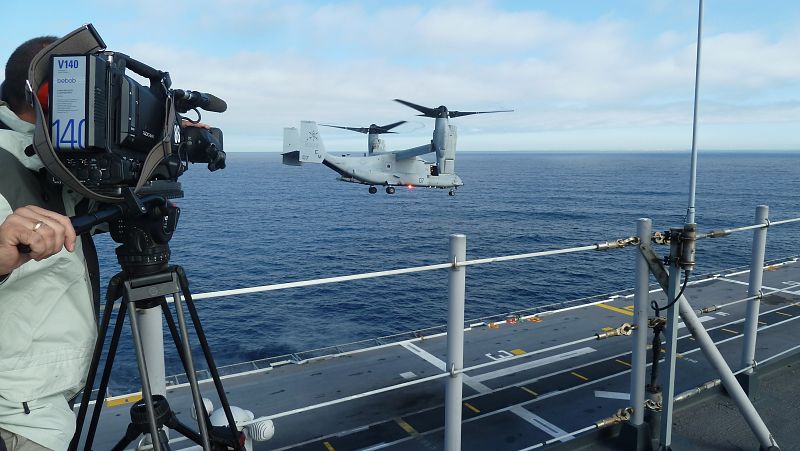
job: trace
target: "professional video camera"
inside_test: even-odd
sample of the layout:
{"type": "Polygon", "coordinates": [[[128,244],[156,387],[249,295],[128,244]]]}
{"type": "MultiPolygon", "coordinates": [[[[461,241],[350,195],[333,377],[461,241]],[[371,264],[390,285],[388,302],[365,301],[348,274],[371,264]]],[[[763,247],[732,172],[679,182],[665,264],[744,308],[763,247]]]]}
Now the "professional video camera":
{"type": "Polygon", "coordinates": [[[187,163],[206,162],[211,171],[224,168],[226,155],[222,148],[222,133],[220,129],[196,126],[179,114],[198,108],[223,113],[228,106],[214,95],[172,88],[169,73],[153,68],[122,53],[108,51],[93,26],[89,24],[61,39],[44,54],[37,55],[30,68],[31,92],[35,98],[38,120],[34,147],[48,170],[56,180],[66,184],[87,197],[107,203],[122,202],[125,187],[135,188],[136,194],[161,193],[174,198],[182,195],[177,179],[187,168],[187,163]],[[149,80],[149,86],[144,86],[126,73],[126,69],[149,80]]]}
{"type": "MultiPolygon", "coordinates": [[[[76,431],[69,449],[77,450],[88,408],[116,301],[122,298],[96,396],[104,399],[125,316],[129,313],[133,342],[142,385],[142,400],[131,408],[131,424],[114,449],[123,449],[141,434],[148,434],[155,451],[169,450],[164,427],[178,432],[208,450],[241,450],[247,442],[247,435],[238,427],[193,303],[186,274],[180,266],[170,264],[169,242],[177,226],[180,210],[170,199],[184,196],[178,178],[187,168],[189,162],[205,162],[212,171],[226,167],[221,130],[188,123],[180,114],[199,108],[222,113],[227,107],[225,102],[209,94],[172,89],[169,74],[152,68],[124,54],[109,51],[90,23],[59,39],[35,56],[29,70],[28,89],[36,114],[33,148],[52,178],[86,198],[96,200],[100,207],[88,214],[71,218],[76,233],[82,233],[101,223],[108,223],[112,240],[121,244],[115,249],[122,271],[109,281],[105,305],[77,419],[76,431]],[[190,383],[199,433],[180,423],[163,394],[152,392],[145,362],[145,341],[138,324],[160,308],[190,383]],[[212,423],[196,379],[183,303],[187,308],[226,420],[212,423]],[[126,69],[150,81],[146,87],[126,74],[126,69]],[[177,324],[165,299],[172,293],[177,324]]],[[[97,402],[84,441],[84,449],[91,450],[103,402],[97,402]]],[[[268,438],[271,422],[251,437],[268,438]]]]}

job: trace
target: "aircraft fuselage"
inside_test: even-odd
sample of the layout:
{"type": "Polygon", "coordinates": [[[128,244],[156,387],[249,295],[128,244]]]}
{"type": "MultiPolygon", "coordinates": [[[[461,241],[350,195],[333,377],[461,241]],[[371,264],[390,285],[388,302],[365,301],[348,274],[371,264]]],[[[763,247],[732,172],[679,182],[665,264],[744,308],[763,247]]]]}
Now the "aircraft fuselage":
{"type": "Polygon", "coordinates": [[[326,154],[324,164],[339,173],[341,180],[360,184],[396,186],[404,185],[448,188],[462,186],[463,182],[457,174],[437,174],[437,165],[425,161],[418,157],[401,159],[399,161],[393,153],[385,153],[362,157],[356,156],[339,156],[326,154]]]}

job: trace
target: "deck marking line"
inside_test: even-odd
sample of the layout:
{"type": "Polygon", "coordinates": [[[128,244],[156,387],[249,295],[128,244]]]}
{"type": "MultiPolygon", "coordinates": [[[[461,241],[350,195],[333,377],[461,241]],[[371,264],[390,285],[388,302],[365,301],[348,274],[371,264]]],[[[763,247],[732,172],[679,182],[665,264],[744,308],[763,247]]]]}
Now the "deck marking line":
{"type": "Polygon", "coordinates": [[[795,316],[784,312],[777,311],[779,312],[777,312],[775,313],[785,316],[791,317],[795,316]]]}
{"type": "MultiPolygon", "coordinates": [[[[713,320],[716,318],[706,315],[698,318],[698,320],[702,323],[713,320]]],[[[680,321],[678,325],[678,329],[685,327],[684,321],[680,321]]]]}
{"type": "Polygon", "coordinates": [[[630,394],[622,392],[613,392],[607,391],[595,390],[595,397],[602,398],[613,399],[626,400],[630,400],[630,394]]]}
{"type": "MultiPolygon", "coordinates": [[[[446,372],[446,363],[437,357],[412,343],[405,342],[400,345],[441,370],[439,371],[446,372]]],[[[466,374],[462,373],[463,379],[463,383],[479,393],[483,394],[490,393],[492,390],[488,387],[472,377],[466,374]]]]}
{"type": "Polygon", "coordinates": [[[418,431],[415,430],[411,425],[401,418],[396,418],[395,421],[404,431],[410,435],[414,436],[419,435],[418,431]]]}
{"type": "Polygon", "coordinates": [[[560,354],[550,356],[520,364],[473,376],[472,379],[478,382],[482,382],[526,370],[546,365],[552,363],[572,358],[591,353],[597,351],[593,348],[589,347],[583,347],[560,354]]]}
{"type": "Polygon", "coordinates": [[[141,392],[131,394],[118,397],[114,397],[106,398],[106,406],[111,407],[134,403],[142,399],[142,395],[141,392]]]}
{"type": "Polygon", "coordinates": [[[724,328],[719,329],[721,330],[730,333],[734,334],[738,334],[739,333],[733,330],[722,327],[724,328]]]}
{"type": "Polygon", "coordinates": [[[522,355],[527,353],[527,352],[521,349],[517,348],[518,349],[512,349],[510,352],[515,355],[522,355]]]}
{"type": "Polygon", "coordinates": [[[620,359],[615,359],[615,361],[621,364],[626,366],[631,367],[631,364],[628,362],[624,361],[620,359]]]}
{"type": "Polygon", "coordinates": [[[480,410],[475,407],[472,405],[466,402],[464,402],[463,405],[475,413],[480,413],[480,410]]]}
{"type": "Polygon", "coordinates": [[[595,304],[595,306],[603,308],[620,313],[630,316],[633,316],[634,314],[633,312],[628,310],[612,306],[605,304],[601,303],[599,304],[595,304]]]}
{"type": "Polygon", "coordinates": [[[571,435],[566,431],[547,421],[541,417],[518,405],[517,405],[508,409],[508,410],[554,438],[559,437],[561,442],[565,442],[574,438],[575,437],[571,435]]]}
{"type": "Polygon", "coordinates": [[[585,381],[587,381],[590,379],[576,372],[573,371],[569,373],[585,381]]]}
{"type": "Polygon", "coordinates": [[[335,449],[328,441],[324,441],[323,444],[325,447],[327,451],[335,451],[335,449]]]}
{"type": "Polygon", "coordinates": [[[524,386],[520,386],[520,388],[527,392],[535,397],[539,397],[538,393],[524,386]]]}

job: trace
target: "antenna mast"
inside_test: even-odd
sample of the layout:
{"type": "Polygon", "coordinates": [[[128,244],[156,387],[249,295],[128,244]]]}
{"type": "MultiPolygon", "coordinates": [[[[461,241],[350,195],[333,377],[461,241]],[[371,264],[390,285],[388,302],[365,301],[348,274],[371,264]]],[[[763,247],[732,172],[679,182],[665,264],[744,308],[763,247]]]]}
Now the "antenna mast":
{"type": "Polygon", "coordinates": [[[700,64],[701,56],[702,20],[703,16],[703,0],[699,0],[698,22],[696,52],[696,64],[694,94],[693,118],[692,131],[692,141],[691,164],[690,180],[689,203],[685,220],[687,224],[695,223],[695,203],[696,183],[697,161],[697,150],[696,145],[699,87],[700,64]]]}

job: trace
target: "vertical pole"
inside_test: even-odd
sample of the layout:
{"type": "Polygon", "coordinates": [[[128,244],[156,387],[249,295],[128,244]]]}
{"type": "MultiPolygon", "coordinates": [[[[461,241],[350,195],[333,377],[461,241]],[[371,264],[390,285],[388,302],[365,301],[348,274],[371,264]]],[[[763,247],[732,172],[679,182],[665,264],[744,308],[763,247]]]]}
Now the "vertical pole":
{"type": "MultiPolygon", "coordinates": [[[[742,368],[752,365],[755,357],[756,337],[760,304],[760,295],[761,291],[767,234],[767,227],[754,230],[748,290],[748,297],[759,296],[748,301],[746,317],[744,328],[744,335],[742,361],[742,368]]],[[[769,208],[765,205],[759,205],[756,209],[755,224],[767,223],[769,208]]],[[[745,374],[753,374],[753,368],[747,370],[745,374]]]]}
{"type": "Polygon", "coordinates": [[[695,204],[696,184],[697,162],[697,150],[696,146],[699,91],[699,83],[701,52],[702,24],[703,12],[703,0],[699,0],[697,37],[696,52],[696,62],[693,111],[692,140],[692,147],[690,177],[690,182],[689,203],[685,222],[688,224],[695,223],[695,204]]]}
{"type": "Polygon", "coordinates": [[[156,423],[150,382],[148,378],[147,366],[144,353],[138,321],[138,309],[133,302],[129,300],[130,282],[125,282],[127,290],[123,296],[123,302],[129,303],[129,313],[133,343],[142,385],[142,395],[148,416],[148,419],[151,441],[154,451],[162,451],[160,440],[158,433],[158,427],[156,423]]]}
{"type": "MultiPolygon", "coordinates": [[[[681,270],[677,257],[680,253],[681,244],[674,237],[671,241],[669,275],[668,281],[667,300],[672,306],[667,309],[665,333],[666,345],[666,354],[662,376],[662,407],[660,431],[660,449],[669,449],[671,442],[672,421],[675,390],[675,375],[677,338],[679,315],[679,307],[677,303],[673,303],[677,296],[680,288],[680,280],[681,270]]],[[[671,229],[671,237],[679,236],[683,229],[671,229]]]]}
{"type": "Polygon", "coordinates": [[[446,371],[451,371],[451,376],[447,381],[445,407],[445,451],[459,451],[461,446],[462,390],[463,375],[459,371],[463,369],[464,323],[466,268],[456,266],[456,263],[466,261],[466,237],[462,234],[454,234],[449,236],[449,259],[454,265],[449,274],[448,292],[449,296],[447,336],[447,364],[446,371]]]}
{"type": "Polygon", "coordinates": [[[147,373],[151,388],[152,394],[156,394],[166,396],[165,361],[164,350],[162,313],[160,308],[149,308],[147,309],[137,309],[137,314],[139,317],[139,324],[141,331],[143,349],[147,366],[147,373]]]}
{"type": "MultiPolygon", "coordinates": [[[[644,411],[646,367],[646,353],[648,329],[649,294],[649,269],[647,261],[641,252],[637,252],[635,271],[634,314],[633,348],[631,364],[632,368],[631,375],[631,386],[630,390],[633,413],[631,424],[635,426],[643,425],[644,419],[644,411]]],[[[650,246],[651,228],[651,219],[643,218],[637,221],[637,235],[640,239],[639,247],[650,246]]]]}

